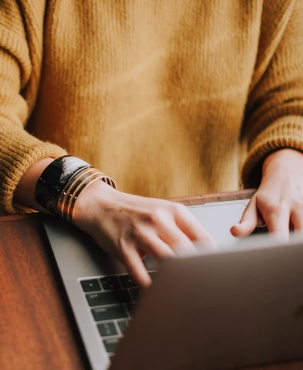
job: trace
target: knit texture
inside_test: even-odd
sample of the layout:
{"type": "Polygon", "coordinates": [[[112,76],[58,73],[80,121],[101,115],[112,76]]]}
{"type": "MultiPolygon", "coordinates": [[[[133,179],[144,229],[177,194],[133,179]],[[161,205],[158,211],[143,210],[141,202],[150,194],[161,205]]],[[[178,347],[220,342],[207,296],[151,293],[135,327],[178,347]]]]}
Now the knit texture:
{"type": "Polygon", "coordinates": [[[303,150],[303,0],[228,1],[172,0],[79,1],[69,0],[2,0],[0,6],[0,208],[4,213],[15,213],[24,211],[13,203],[13,192],[21,177],[31,164],[42,158],[60,156],[68,152],[85,160],[115,180],[119,190],[141,195],[165,198],[213,192],[235,190],[243,186],[258,186],[261,176],[261,164],[264,157],[274,150],[287,147],[303,150]],[[242,183],[239,177],[242,168],[242,183]]]}

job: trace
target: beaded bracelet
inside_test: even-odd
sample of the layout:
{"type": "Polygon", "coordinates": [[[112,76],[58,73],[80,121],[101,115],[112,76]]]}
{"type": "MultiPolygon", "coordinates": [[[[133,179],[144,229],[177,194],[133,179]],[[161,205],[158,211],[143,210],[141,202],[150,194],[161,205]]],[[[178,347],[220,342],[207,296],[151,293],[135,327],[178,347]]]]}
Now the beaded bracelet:
{"type": "Polygon", "coordinates": [[[73,223],[73,218],[72,216],[75,203],[83,189],[99,179],[116,189],[116,185],[114,181],[103,173],[96,169],[86,162],[76,157],[68,155],[54,160],[42,173],[36,185],[35,192],[35,198],[37,203],[55,215],[58,215],[69,222],[73,223]]]}

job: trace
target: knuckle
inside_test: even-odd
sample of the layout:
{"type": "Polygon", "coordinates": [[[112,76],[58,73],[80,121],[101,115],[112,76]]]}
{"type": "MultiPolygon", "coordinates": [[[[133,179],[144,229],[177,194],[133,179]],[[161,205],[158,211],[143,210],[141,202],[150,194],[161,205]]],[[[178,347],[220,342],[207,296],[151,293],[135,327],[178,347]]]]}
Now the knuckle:
{"type": "Polygon", "coordinates": [[[153,225],[157,225],[161,223],[162,223],[165,218],[165,212],[162,208],[158,207],[157,206],[149,215],[149,220],[153,225]]]}
{"type": "Polygon", "coordinates": [[[288,207],[287,201],[281,200],[261,199],[259,200],[258,201],[258,205],[260,209],[265,211],[269,213],[282,214],[287,211],[288,207]]]}
{"type": "Polygon", "coordinates": [[[165,223],[169,218],[173,218],[177,215],[181,215],[188,211],[184,205],[180,203],[174,202],[165,202],[165,204],[158,205],[146,216],[146,220],[150,223],[154,225],[157,225],[165,223]]]}
{"type": "Polygon", "coordinates": [[[187,210],[186,206],[181,203],[176,202],[172,204],[172,208],[174,213],[179,214],[185,214],[183,213],[188,211],[187,210]]]}

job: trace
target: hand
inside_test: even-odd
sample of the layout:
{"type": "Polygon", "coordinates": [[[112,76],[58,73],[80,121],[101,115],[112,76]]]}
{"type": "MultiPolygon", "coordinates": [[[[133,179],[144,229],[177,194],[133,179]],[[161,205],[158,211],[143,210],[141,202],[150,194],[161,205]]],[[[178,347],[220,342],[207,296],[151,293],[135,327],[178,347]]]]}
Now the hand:
{"type": "Polygon", "coordinates": [[[265,159],[262,169],[262,178],[260,186],[256,193],[252,197],[238,225],[232,227],[231,231],[234,236],[239,237],[248,236],[256,227],[261,225],[264,221],[270,233],[275,233],[280,239],[288,239],[289,235],[289,229],[292,228],[296,231],[303,232],[303,154],[298,151],[290,149],[282,149],[271,154],[265,159]]]}
{"type": "Polygon", "coordinates": [[[157,260],[173,256],[181,248],[189,253],[197,251],[192,242],[199,240],[210,246],[215,246],[215,242],[191,213],[182,204],[158,199],[147,198],[124,193],[116,190],[101,181],[96,181],[83,190],[76,202],[73,214],[74,221],[77,226],[88,234],[106,251],[113,254],[123,262],[134,280],[142,287],[148,287],[151,281],[143,263],[142,259],[147,253],[157,260]]]}

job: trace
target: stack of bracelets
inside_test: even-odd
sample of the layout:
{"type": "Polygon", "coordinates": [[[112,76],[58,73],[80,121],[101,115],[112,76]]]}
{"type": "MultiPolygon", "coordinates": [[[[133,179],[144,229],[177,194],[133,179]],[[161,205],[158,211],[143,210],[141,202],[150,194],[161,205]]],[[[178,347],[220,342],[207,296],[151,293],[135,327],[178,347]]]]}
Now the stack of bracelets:
{"type": "Polygon", "coordinates": [[[66,155],[55,160],[49,165],[46,168],[41,175],[36,185],[35,192],[35,198],[37,203],[55,215],[58,215],[73,224],[73,211],[76,201],[82,190],[97,180],[101,180],[116,189],[116,185],[114,181],[103,173],[93,167],[88,163],[74,156],[66,155]]]}

